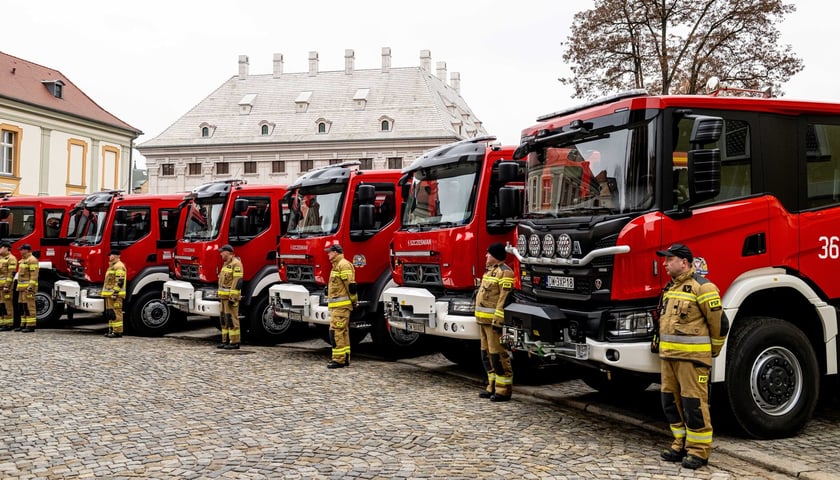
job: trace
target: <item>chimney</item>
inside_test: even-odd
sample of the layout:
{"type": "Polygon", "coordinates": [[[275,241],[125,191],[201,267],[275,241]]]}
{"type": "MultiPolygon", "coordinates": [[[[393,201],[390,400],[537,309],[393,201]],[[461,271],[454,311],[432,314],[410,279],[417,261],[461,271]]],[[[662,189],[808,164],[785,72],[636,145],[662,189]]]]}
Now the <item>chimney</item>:
{"type": "Polygon", "coordinates": [[[309,76],[316,76],[318,72],[318,51],[309,51],[309,76]]]}
{"type": "Polygon", "coordinates": [[[450,84],[453,89],[460,95],[460,73],[458,72],[451,72],[450,77],[450,84]]]}
{"type": "Polygon", "coordinates": [[[445,85],[447,80],[446,77],[446,62],[441,61],[436,64],[437,76],[445,85]]]}
{"type": "Polygon", "coordinates": [[[238,76],[239,80],[243,80],[247,78],[249,69],[249,60],[247,55],[240,55],[238,60],[239,68],[239,72],[238,76]]]}
{"type": "Polygon", "coordinates": [[[280,78],[283,72],[284,62],[284,58],[282,53],[275,53],[273,56],[273,78],[280,78]]]}
{"type": "Polygon", "coordinates": [[[382,73],[389,73],[391,66],[391,51],[390,47],[382,47],[382,73]]]}
{"type": "Polygon", "coordinates": [[[431,73],[431,54],[430,50],[420,50],[420,63],[421,69],[427,72],[431,73]]]}
{"type": "Polygon", "coordinates": [[[354,50],[350,49],[345,49],[345,74],[350,76],[353,72],[354,68],[354,50]]]}

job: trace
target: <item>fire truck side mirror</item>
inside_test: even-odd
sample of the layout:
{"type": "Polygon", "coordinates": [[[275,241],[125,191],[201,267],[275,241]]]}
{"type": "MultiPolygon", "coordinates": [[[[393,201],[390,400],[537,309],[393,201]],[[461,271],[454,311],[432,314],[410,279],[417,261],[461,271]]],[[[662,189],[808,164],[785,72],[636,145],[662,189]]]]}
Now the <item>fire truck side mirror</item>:
{"type": "Polygon", "coordinates": [[[374,224],[375,206],[371,204],[364,204],[359,206],[359,225],[362,230],[368,230],[373,228],[374,224]]]}
{"type": "Polygon", "coordinates": [[[518,217],[521,212],[520,200],[521,196],[519,194],[518,189],[511,187],[503,187],[499,189],[499,209],[500,217],[504,219],[518,217]]]}
{"type": "Polygon", "coordinates": [[[356,195],[359,203],[364,205],[365,204],[373,204],[375,197],[375,187],[372,185],[363,184],[358,186],[356,195]]]}
{"type": "Polygon", "coordinates": [[[9,217],[10,213],[10,209],[6,207],[2,207],[1,209],[0,207],[0,220],[3,220],[9,217]]]}
{"type": "Polygon", "coordinates": [[[692,150],[688,152],[688,161],[689,195],[692,203],[696,203],[716,197],[720,193],[721,183],[721,162],[720,149],[710,149],[692,150]]]}
{"type": "Polygon", "coordinates": [[[246,235],[248,224],[248,217],[240,215],[238,215],[233,218],[231,225],[230,237],[237,237],[246,235]]]}
{"type": "Polygon", "coordinates": [[[114,222],[116,224],[126,224],[128,220],[128,212],[124,209],[119,208],[115,211],[114,222]]]}
{"type": "Polygon", "coordinates": [[[519,173],[519,166],[517,162],[501,161],[503,162],[499,162],[498,169],[498,177],[499,183],[504,184],[514,181],[518,180],[520,176],[519,173]]]}
{"type": "Polygon", "coordinates": [[[124,223],[113,223],[112,237],[111,241],[117,243],[125,241],[127,236],[127,225],[124,223]]]}
{"type": "Polygon", "coordinates": [[[243,212],[248,208],[249,204],[248,200],[240,198],[234,201],[233,210],[234,215],[239,215],[243,212]]]}
{"type": "Polygon", "coordinates": [[[10,233],[10,227],[8,222],[6,221],[0,221],[0,238],[8,238],[10,233]]]}
{"type": "Polygon", "coordinates": [[[701,148],[705,145],[718,142],[722,134],[724,126],[724,122],[722,118],[718,117],[702,116],[695,116],[690,138],[690,142],[693,148],[701,148]]]}

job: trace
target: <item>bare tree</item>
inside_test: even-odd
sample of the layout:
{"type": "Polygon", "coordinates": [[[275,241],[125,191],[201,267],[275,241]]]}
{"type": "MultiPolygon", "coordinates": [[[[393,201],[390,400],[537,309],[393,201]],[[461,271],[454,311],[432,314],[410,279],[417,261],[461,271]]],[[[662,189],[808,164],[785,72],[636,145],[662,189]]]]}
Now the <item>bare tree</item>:
{"type": "Polygon", "coordinates": [[[570,36],[564,44],[563,60],[571,66],[572,76],[559,79],[563,84],[573,86],[576,97],[590,98],[620,90],[643,88],[654,93],[694,94],[701,91],[709,77],[716,76],[726,85],[737,88],[756,89],[772,88],[774,93],[781,94],[780,85],[803,69],[803,61],[794,54],[790,45],[779,45],[780,33],[776,27],[795,7],[778,0],[596,0],[595,8],[575,14],[570,36]]]}

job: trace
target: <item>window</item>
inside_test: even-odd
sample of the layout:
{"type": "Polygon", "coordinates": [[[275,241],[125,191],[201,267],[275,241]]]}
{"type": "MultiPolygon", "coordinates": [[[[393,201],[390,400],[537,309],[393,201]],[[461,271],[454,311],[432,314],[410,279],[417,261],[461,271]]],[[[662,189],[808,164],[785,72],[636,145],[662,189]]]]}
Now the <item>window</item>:
{"type": "Polygon", "coordinates": [[[806,208],[821,208],[840,204],[840,125],[808,124],[806,134],[806,153],[807,165],[806,169],[807,181],[807,199],[806,208]]]}
{"type": "Polygon", "coordinates": [[[202,171],[201,167],[201,163],[189,163],[188,166],[188,174],[191,175],[201,175],[202,171]]]}
{"type": "Polygon", "coordinates": [[[236,235],[241,240],[245,238],[252,238],[265,231],[269,228],[271,221],[270,202],[270,198],[262,197],[240,197],[236,200],[247,200],[248,206],[241,212],[231,218],[230,229],[231,235],[236,235]]]}
{"type": "Polygon", "coordinates": [[[330,165],[336,165],[342,162],[342,160],[340,159],[330,159],[329,162],[330,165]]]}
{"type": "Polygon", "coordinates": [[[16,175],[20,150],[20,137],[21,129],[5,125],[0,125],[0,154],[0,174],[7,175],[16,175]]]}
{"type": "Polygon", "coordinates": [[[261,126],[261,135],[265,136],[269,135],[269,126],[265,124],[261,126]]]}
{"type": "Polygon", "coordinates": [[[150,215],[150,209],[147,207],[128,207],[119,209],[125,211],[124,217],[125,225],[125,234],[124,241],[133,242],[149,234],[151,229],[149,221],[150,215]]]}
{"type": "Polygon", "coordinates": [[[60,236],[61,223],[65,212],[64,210],[50,209],[46,209],[43,211],[44,219],[44,238],[59,238],[60,236]]]}
{"type": "Polygon", "coordinates": [[[388,167],[390,169],[402,169],[403,167],[403,159],[400,157],[392,157],[387,159],[388,167]]]}
{"type": "Polygon", "coordinates": [[[257,162],[253,161],[247,161],[243,163],[244,174],[256,174],[257,172],[257,162]]]}
{"type": "Polygon", "coordinates": [[[386,131],[390,131],[390,122],[387,120],[383,120],[381,123],[381,131],[386,132],[386,131]]]}
{"type": "Polygon", "coordinates": [[[310,170],[314,167],[314,161],[312,160],[301,160],[300,163],[300,172],[302,173],[306,172],[310,170]]]}
{"type": "Polygon", "coordinates": [[[210,136],[210,132],[209,127],[205,127],[207,126],[201,128],[201,136],[204,137],[208,137],[210,136]]]}
{"type": "Polygon", "coordinates": [[[285,173],[285,162],[283,161],[272,161],[272,168],[271,173],[285,173]]]}
{"type": "Polygon", "coordinates": [[[102,146],[102,176],[100,189],[105,190],[118,189],[120,184],[119,179],[119,164],[120,150],[112,146],[102,146]]]}
{"type": "Polygon", "coordinates": [[[360,160],[359,158],[360,164],[360,170],[372,170],[373,168],[373,159],[371,158],[361,158],[360,160]]]}
{"type": "Polygon", "coordinates": [[[375,186],[375,192],[374,199],[372,203],[373,209],[373,218],[374,222],[372,226],[367,226],[364,230],[360,224],[361,218],[359,214],[361,204],[355,199],[353,205],[353,214],[351,217],[351,238],[368,234],[371,228],[374,230],[380,230],[393,221],[397,212],[396,197],[396,191],[393,184],[366,184],[375,186]]]}
{"type": "Polygon", "coordinates": [[[160,209],[158,213],[159,217],[159,236],[161,242],[167,242],[174,247],[178,237],[178,228],[181,209],[160,209]]]}
{"type": "Polygon", "coordinates": [[[229,174],[229,164],[225,162],[218,162],[215,164],[216,170],[216,174],[219,175],[225,175],[229,174]]]}
{"type": "Polygon", "coordinates": [[[319,122],[318,125],[318,133],[326,133],[326,123],[324,122],[319,122]]]}
{"type": "Polygon", "coordinates": [[[161,176],[174,176],[175,174],[174,164],[168,163],[166,164],[161,164],[161,176]]]}

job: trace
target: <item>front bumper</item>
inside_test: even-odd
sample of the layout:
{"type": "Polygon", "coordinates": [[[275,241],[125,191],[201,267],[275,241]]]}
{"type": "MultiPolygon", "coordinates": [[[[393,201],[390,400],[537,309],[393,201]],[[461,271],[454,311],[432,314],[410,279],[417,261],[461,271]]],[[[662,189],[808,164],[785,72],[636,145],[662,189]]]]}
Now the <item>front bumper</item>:
{"type": "Polygon", "coordinates": [[[164,283],[162,293],[163,299],[166,304],[188,314],[210,317],[216,317],[220,315],[220,305],[219,300],[214,290],[206,289],[196,289],[194,285],[185,281],[171,280],[164,283]]]}
{"type": "Polygon", "coordinates": [[[315,324],[330,325],[330,316],[328,307],[322,303],[320,294],[313,294],[303,285],[287,283],[282,283],[269,287],[269,300],[276,316],[300,322],[310,322],[315,324]]]}
{"type": "Polygon", "coordinates": [[[53,287],[53,297],[57,302],[62,303],[75,310],[96,313],[104,313],[105,301],[101,296],[101,288],[97,287],[87,287],[80,285],[76,280],[57,280],[53,287]]]}
{"type": "Polygon", "coordinates": [[[450,313],[450,300],[440,300],[433,294],[424,288],[402,287],[393,287],[385,290],[382,295],[386,317],[391,327],[425,334],[467,340],[480,340],[479,327],[475,320],[474,312],[466,312],[462,314],[450,313]]]}

